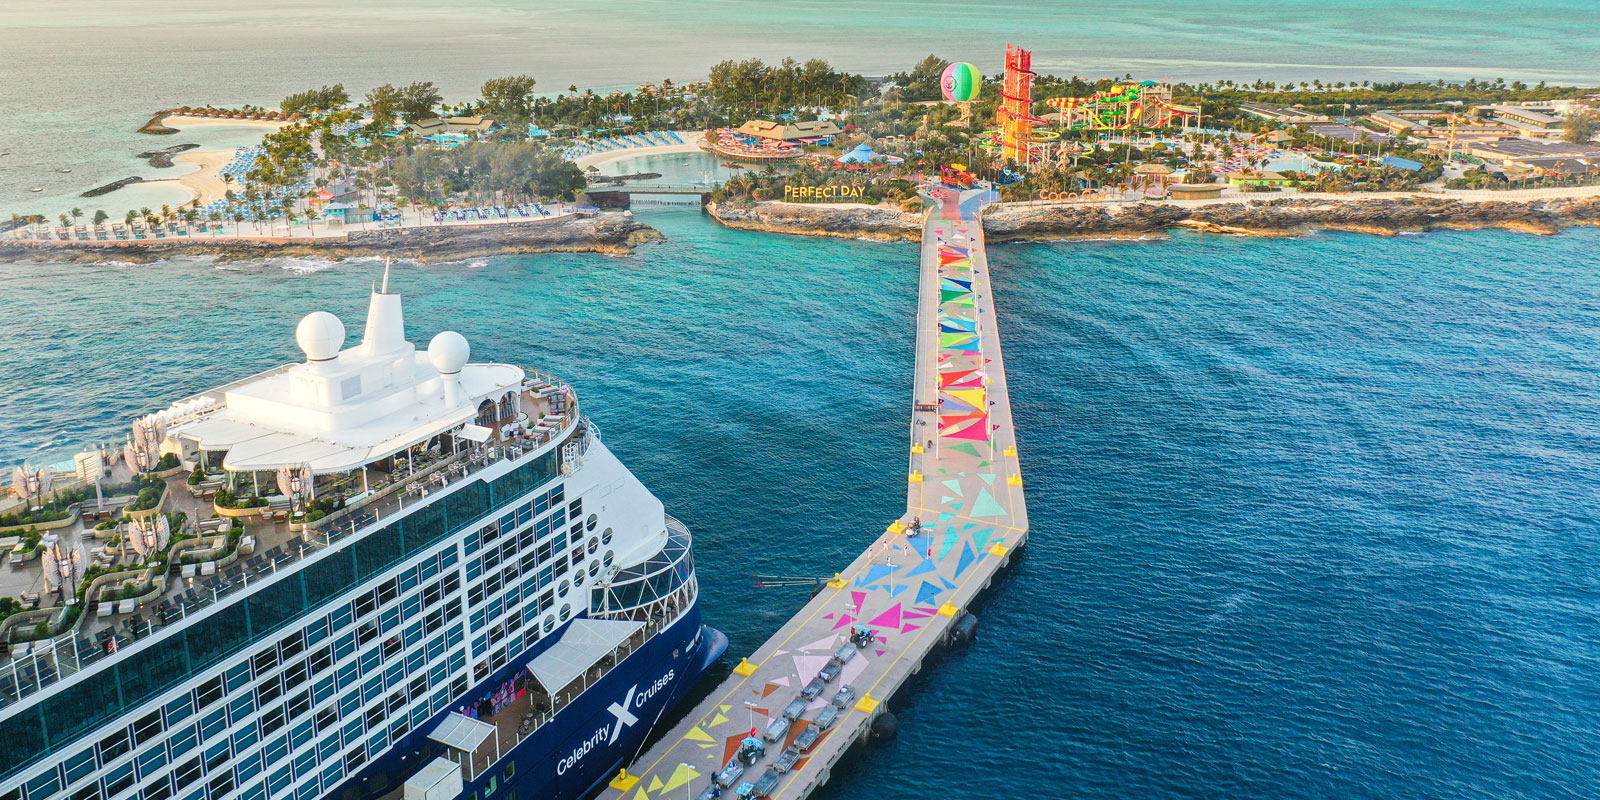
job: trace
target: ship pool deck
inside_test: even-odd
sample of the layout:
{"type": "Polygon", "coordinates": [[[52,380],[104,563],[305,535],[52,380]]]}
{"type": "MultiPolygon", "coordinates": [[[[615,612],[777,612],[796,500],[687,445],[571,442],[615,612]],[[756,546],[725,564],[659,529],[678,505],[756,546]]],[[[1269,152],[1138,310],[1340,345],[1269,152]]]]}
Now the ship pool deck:
{"type": "Polygon", "coordinates": [[[886,701],[920,666],[960,614],[1010,560],[1011,551],[1027,541],[1027,515],[980,218],[994,192],[932,186],[923,195],[929,206],[921,249],[914,388],[907,474],[907,508],[874,542],[635,763],[611,781],[601,796],[607,800],[661,800],[702,795],[754,726],[764,732],[848,640],[853,625],[871,627],[877,639],[852,657],[781,739],[723,793],[732,798],[743,781],[757,781],[842,686],[852,686],[857,696],[767,796],[787,800],[803,798],[828,779],[831,767],[851,744],[864,737],[886,701]]]}

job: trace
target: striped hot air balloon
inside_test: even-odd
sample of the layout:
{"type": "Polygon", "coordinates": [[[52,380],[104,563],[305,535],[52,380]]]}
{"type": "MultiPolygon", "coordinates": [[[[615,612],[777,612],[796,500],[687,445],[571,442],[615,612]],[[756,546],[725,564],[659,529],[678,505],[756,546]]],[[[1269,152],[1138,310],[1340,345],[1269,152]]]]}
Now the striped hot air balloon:
{"type": "Polygon", "coordinates": [[[981,83],[981,74],[974,65],[964,62],[957,62],[949,65],[944,71],[941,81],[942,92],[945,99],[958,102],[969,102],[977,97],[981,83]]]}

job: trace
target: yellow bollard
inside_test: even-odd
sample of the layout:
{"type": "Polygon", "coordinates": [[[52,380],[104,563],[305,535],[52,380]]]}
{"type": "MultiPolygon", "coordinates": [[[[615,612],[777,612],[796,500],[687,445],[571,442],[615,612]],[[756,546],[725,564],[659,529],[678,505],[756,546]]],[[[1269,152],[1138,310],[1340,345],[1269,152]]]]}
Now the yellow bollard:
{"type": "Polygon", "coordinates": [[[1004,450],[1004,456],[1009,457],[1015,458],[1018,454],[1016,446],[1012,445],[1004,450]]]}
{"type": "Polygon", "coordinates": [[[887,527],[886,532],[892,534],[897,534],[905,530],[907,526],[898,520],[896,520],[887,527]]]}
{"type": "Polygon", "coordinates": [[[629,774],[624,767],[609,783],[609,787],[625,793],[631,789],[639,782],[640,778],[629,774]]]}
{"type": "Polygon", "coordinates": [[[752,663],[746,658],[742,658],[740,664],[733,669],[734,673],[744,677],[748,677],[754,674],[758,666],[752,663]]]}
{"type": "Polygon", "coordinates": [[[1013,474],[1008,479],[1007,483],[1011,486],[1023,486],[1023,480],[1020,474],[1013,474]]]}
{"type": "Polygon", "coordinates": [[[874,712],[880,704],[880,701],[871,697],[870,692],[862,696],[855,706],[855,709],[869,714],[874,712]]]}
{"type": "Polygon", "coordinates": [[[913,471],[909,476],[909,482],[924,482],[923,474],[919,471],[913,471]]]}
{"type": "Polygon", "coordinates": [[[923,454],[925,451],[923,446],[919,443],[913,443],[911,450],[911,454],[923,454]]]}
{"type": "Polygon", "coordinates": [[[955,606],[951,602],[947,601],[944,605],[940,607],[937,613],[942,616],[953,617],[961,610],[955,606]]]}
{"type": "Polygon", "coordinates": [[[1009,548],[1005,547],[1002,542],[996,541],[989,551],[991,555],[998,557],[1004,557],[1009,552],[1009,548]]]}
{"type": "Polygon", "coordinates": [[[833,580],[829,581],[827,584],[828,588],[839,589],[845,588],[848,584],[848,581],[842,577],[839,573],[836,573],[833,580]]]}

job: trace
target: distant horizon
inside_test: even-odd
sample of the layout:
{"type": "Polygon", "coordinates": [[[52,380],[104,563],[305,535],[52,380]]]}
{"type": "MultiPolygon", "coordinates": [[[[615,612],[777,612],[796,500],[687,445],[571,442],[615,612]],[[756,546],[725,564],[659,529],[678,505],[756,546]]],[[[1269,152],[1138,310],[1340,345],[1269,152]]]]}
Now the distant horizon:
{"type": "Polygon", "coordinates": [[[474,96],[484,79],[530,73],[548,93],[574,85],[604,92],[662,79],[695,80],[721,59],[823,58],[844,71],[875,76],[905,70],[930,53],[997,73],[1008,41],[1030,48],[1036,69],[1062,77],[1123,75],[1184,81],[1495,80],[1600,87],[1600,7],[1556,0],[1522,2],[1512,15],[1487,0],[1428,0],[1402,8],[1377,8],[1371,3],[1285,1],[1269,8],[1244,0],[1197,5],[1168,0],[1090,0],[944,5],[886,0],[868,14],[844,0],[771,7],[718,0],[689,5],[657,0],[606,0],[528,10],[512,0],[394,0],[378,15],[295,0],[264,7],[214,8],[176,0],[109,0],[93,6],[0,10],[0,49],[7,51],[11,91],[0,92],[0,170],[0,208],[57,207],[87,188],[129,176],[172,177],[133,158],[159,140],[133,132],[156,110],[181,106],[254,104],[273,107],[291,92],[342,82],[355,97],[383,83],[431,80],[451,102],[474,96]],[[1508,16],[1516,20],[1516,36],[1506,36],[1508,16]]]}

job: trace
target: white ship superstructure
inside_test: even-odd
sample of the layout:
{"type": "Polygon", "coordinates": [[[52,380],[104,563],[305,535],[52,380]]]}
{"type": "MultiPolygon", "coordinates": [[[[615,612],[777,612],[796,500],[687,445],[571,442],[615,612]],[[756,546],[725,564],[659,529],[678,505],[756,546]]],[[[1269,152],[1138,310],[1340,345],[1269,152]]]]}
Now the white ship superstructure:
{"type": "MultiPolygon", "coordinates": [[[[142,419],[117,470],[128,478],[168,453],[181,465],[141,485],[160,488],[160,504],[113,513],[117,535],[141,542],[71,587],[58,587],[59,608],[44,617],[53,635],[32,639],[15,624],[0,632],[9,649],[0,666],[0,800],[207,800],[398,796],[407,782],[428,784],[436,796],[577,798],[606,777],[722,650],[721,635],[700,625],[689,533],[605,447],[566,383],[510,364],[471,363],[468,340],[454,331],[439,332],[422,351],[405,338],[401,297],[389,290],[387,269],[382,287],[373,290],[362,340],[347,348],[345,326],[330,313],[312,312],[295,329],[306,359],[175,403],[168,411],[142,419]]],[[[86,519],[57,538],[88,540],[93,522],[86,519]]]]}

